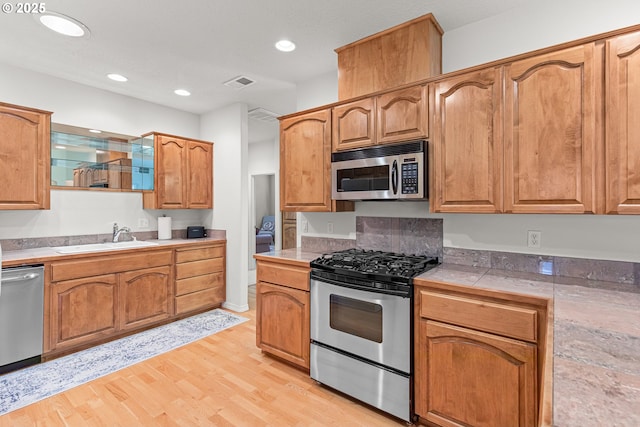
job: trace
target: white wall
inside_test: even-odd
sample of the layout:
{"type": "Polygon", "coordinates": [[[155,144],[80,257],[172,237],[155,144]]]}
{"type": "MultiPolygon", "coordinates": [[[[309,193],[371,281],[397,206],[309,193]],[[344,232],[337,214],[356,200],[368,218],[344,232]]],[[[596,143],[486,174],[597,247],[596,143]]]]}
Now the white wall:
{"type": "MultiPolygon", "coordinates": [[[[444,246],[453,247],[627,261],[640,261],[640,216],[570,215],[477,215],[455,214],[433,215],[428,213],[428,202],[357,202],[355,213],[311,213],[299,214],[298,243],[302,234],[328,237],[355,238],[355,216],[431,217],[444,218],[444,246]],[[527,230],[542,231],[541,249],[527,248],[527,230]],[[332,222],[334,234],[327,234],[327,222],[332,222]],[[309,231],[304,233],[305,224],[309,231]]],[[[496,17],[444,33],[443,42],[443,69],[448,72],[596,34],[640,23],[640,2],[633,0],[613,0],[606,2],[591,0],[568,0],[560,1],[543,0],[496,17]]],[[[315,106],[335,102],[338,98],[330,95],[334,92],[305,90],[298,93],[310,99],[298,99],[298,107],[311,108],[310,102],[318,102],[315,106]]],[[[318,79],[318,88],[329,86],[326,75],[318,79]]],[[[305,87],[313,86],[315,82],[306,82],[305,87]]]]}
{"type": "Polygon", "coordinates": [[[317,107],[338,101],[338,90],[337,71],[332,71],[317,77],[310,81],[302,82],[297,85],[297,111],[300,111],[317,107]]]}
{"type": "MultiPolygon", "coordinates": [[[[52,111],[52,122],[90,128],[95,128],[122,134],[137,135],[152,131],[157,131],[197,138],[199,137],[199,116],[38,73],[0,63],[0,101],[52,111]]],[[[63,190],[52,190],[51,195],[51,209],[46,211],[0,211],[0,239],[111,233],[113,222],[128,226],[135,231],[157,230],[157,217],[165,213],[173,217],[173,228],[177,229],[192,225],[202,224],[204,213],[200,211],[174,210],[143,210],[141,193],[121,193],[63,190]],[[148,218],[150,227],[142,228],[138,227],[138,218],[148,218]]]]}
{"type": "Polygon", "coordinates": [[[248,175],[248,109],[246,104],[238,103],[201,115],[200,135],[202,139],[214,141],[215,145],[214,158],[214,208],[206,223],[213,228],[227,230],[227,268],[226,272],[227,286],[225,307],[238,311],[248,311],[248,294],[247,290],[248,276],[248,175]]]}

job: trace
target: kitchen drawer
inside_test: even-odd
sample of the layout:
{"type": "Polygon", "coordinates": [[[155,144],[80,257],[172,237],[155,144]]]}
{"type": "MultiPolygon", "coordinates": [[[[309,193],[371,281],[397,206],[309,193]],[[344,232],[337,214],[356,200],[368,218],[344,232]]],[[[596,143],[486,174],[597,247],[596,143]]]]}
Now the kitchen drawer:
{"type": "Polygon", "coordinates": [[[179,279],[224,271],[224,258],[213,258],[211,259],[207,259],[176,264],[176,279],[179,279]]]}
{"type": "Polygon", "coordinates": [[[176,281],[176,296],[178,296],[211,288],[221,286],[224,282],[224,274],[220,272],[218,273],[214,273],[202,275],[181,279],[176,281]]]}
{"type": "Polygon", "coordinates": [[[257,274],[258,280],[271,283],[285,286],[305,291],[309,291],[309,268],[305,268],[286,264],[268,263],[261,261],[257,262],[257,274]]]}
{"type": "Polygon", "coordinates": [[[224,246],[214,246],[210,247],[205,247],[194,249],[180,250],[176,250],[176,263],[180,263],[214,258],[223,257],[225,254],[225,250],[224,246]]]}
{"type": "Polygon", "coordinates": [[[137,254],[117,255],[102,253],[85,258],[77,259],[70,261],[54,262],[51,266],[51,281],[55,282],[72,279],[141,269],[155,267],[172,264],[172,250],[147,252],[137,254]]]}
{"type": "Polygon", "coordinates": [[[175,314],[177,315],[204,308],[220,305],[225,299],[225,287],[221,285],[217,287],[187,294],[175,298],[175,314]]]}
{"type": "Polygon", "coordinates": [[[485,301],[462,296],[445,294],[420,289],[419,297],[420,309],[419,313],[421,317],[505,336],[536,343],[538,337],[537,324],[537,311],[533,309],[485,301]]]}

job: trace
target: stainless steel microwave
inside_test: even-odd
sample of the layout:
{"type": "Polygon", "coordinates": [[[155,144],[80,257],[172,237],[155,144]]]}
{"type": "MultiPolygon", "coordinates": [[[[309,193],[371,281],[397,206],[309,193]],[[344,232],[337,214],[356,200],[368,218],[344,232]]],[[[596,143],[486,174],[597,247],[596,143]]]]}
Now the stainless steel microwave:
{"type": "Polygon", "coordinates": [[[385,145],[370,148],[366,148],[333,153],[331,165],[332,183],[332,199],[339,200],[424,200],[428,198],[427,174],[427,141],[419,140],[405,143],[385,145]]]}

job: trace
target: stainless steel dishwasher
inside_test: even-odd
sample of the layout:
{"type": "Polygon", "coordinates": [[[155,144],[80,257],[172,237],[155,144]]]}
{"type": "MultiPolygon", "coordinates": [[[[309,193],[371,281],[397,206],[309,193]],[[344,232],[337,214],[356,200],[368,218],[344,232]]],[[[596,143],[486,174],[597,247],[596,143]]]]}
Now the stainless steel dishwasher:
{"type": "Polygon", "coordinates": [[[0,374],[40,362],[43,348],[44,285],[44,267],[40,265],[3,268],[0,277],[0,374]]]}

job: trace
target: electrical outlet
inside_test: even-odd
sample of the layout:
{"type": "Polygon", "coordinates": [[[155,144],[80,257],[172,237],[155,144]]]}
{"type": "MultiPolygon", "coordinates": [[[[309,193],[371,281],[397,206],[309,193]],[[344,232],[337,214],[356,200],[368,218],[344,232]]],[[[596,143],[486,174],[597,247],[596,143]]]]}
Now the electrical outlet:
{"type": "Polygon", "coordinates": [[[333,232],[333,223],[331,222],[327,222],[327,233],[332,234],[333,232]]]}
{"type": "Polygon", "coordinates": [[[308,232],[309,229],[308,222],[307,220],[303,220],[302,224],[303,232],[308,232]]]}
{"type": "Polygon", "coordinates": [[[149,222],[148,218],[138,218],[138,228],[148,228],[149,226],[149,222]]]}
{"type": "Polygon", "coordinates": [[[541,231],[535,231],[529,230],[528,233],[527,242],[527,246],[531,248],[540,248],[541,246],[541,231]]]}

